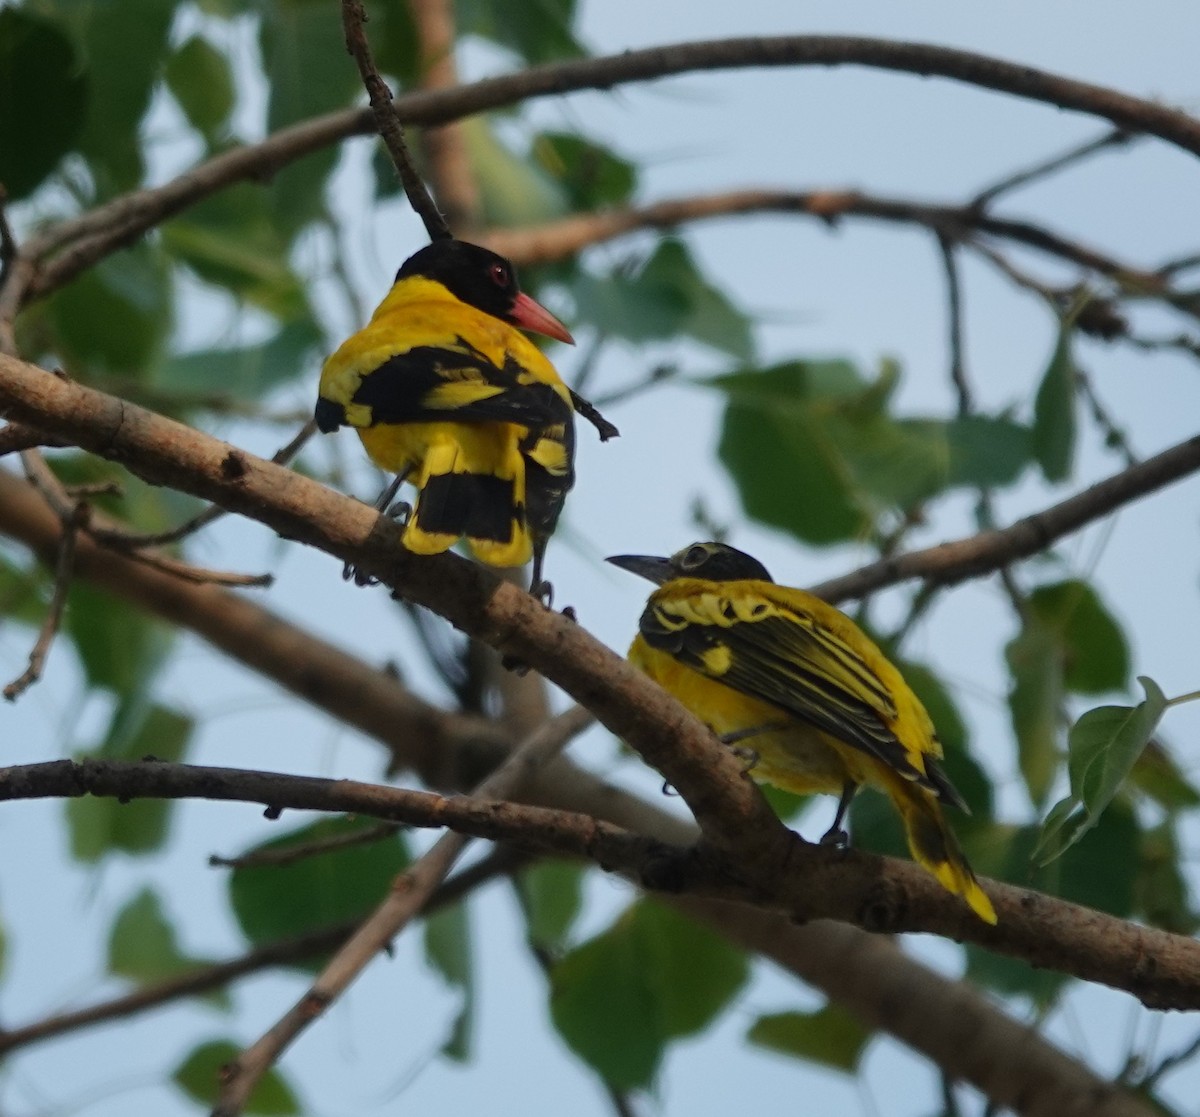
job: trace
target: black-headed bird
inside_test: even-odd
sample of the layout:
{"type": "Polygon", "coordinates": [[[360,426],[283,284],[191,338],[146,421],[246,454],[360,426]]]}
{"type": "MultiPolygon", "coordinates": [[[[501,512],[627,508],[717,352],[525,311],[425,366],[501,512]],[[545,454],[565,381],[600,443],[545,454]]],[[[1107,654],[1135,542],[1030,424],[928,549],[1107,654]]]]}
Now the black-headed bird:
{"type": "Polygon", "coordinates": [[[690,709],[727,743],[747,741],[753,778],[796,793],[826,792],[841,796],[834,823],[821,842],[844,845],[848,839],[841,823],[858,787],[870,784],[888,795],[901,816],[912,856],[949,891],[961,896],[983,921],[995,924],[995,909],[978,883],[942,813],[941,803],[966,806],[938,763],[943,754],[930,717],[907,683],[878,647],[845,614],[803,590],[776,585],[760,561],[727,545],[696,542],[668,558],[634,555],[613,556],[607,560],[657,584],[642,615],[628,658],[690,709]]]}
{"type": "Polygon", "coordinates": [[[371,460],[397,477],[376,505],[383,511],[406,479],[417,489],[415,507],[399,506],[406,515],[402,544],[416,554],[437,554],[464,538],[477,558],[494,566],[519,566],[533,559],[531,593],[549,595],[541,576],[544,553],[574,479],[574,408],[595,424],[604,440],[618,432],[567,387],[549,360],[517,327],[571,343],[574,339],[560,321],[520,289],[513,264],[493,252],[459,240],[435,240],[407,259],[368,324],[345,341],[324,363],[314,417],[321,432],[347,425],[356,429],[371,460]]]}

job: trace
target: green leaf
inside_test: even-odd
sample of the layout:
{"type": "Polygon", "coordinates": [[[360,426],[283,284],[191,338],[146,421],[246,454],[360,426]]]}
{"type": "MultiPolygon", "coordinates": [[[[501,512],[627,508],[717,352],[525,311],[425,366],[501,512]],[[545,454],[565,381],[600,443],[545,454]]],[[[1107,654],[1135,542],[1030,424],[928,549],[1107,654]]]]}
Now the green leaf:
{"type": "Polygon", "coordinates": [[[952,486],[1001,487],[1016,483],[1031,460],[1032,449],[1030,428],[1005,417],[973,415],[952,420],[944,424],[949,456],[947,483],[952,486]]]}
{"type": "Polygon", "coordinates": [[[518,5],[499,0],[459,0],[455,6],[460,34],[471,34],[486,38],[512,51],[530,65],[585,56],[586,52],[572,32],[576,0],[524,0],[518,5]]]}
{"type": "Polygon", "coordinates": [[[582,891],[583,871],[578,864],[557,860],[542,860],[520,871],[517,878],[530,941],[540,948],[553,952],[561,951],[582,906],[582,891]]]}
{"type": "MultiPolygon", "coordinates": [[[[149,853],[160,849],[167,836],[173,801],[168,799],[138,798],[125,803],[114,797],[87,796],[68,799],[66,809],[72,855],[82,862],[94,862],[110,852],[117,850],[136,855],[149,853]]],[[[192,718],[160,705],[145,706],[144,695],[136,693],[126,697],[119,706],[103,743],[90,754],[110,759],[132,760],[152,756],[156,761],[177,762],[183,758],[194,726],[192,718]]]]}
{"type": "Polygon", "coordinates": [[[667,289],[678,292],[686,309],[678,329],[697,340],[745,361],[753,358],[753,344],[749,319],[731,303],[723,293],[704,278],[689,251],[682,242],[674,238],[666,238],[655,250],[640,273],[640,285],[652,289],[667,289]]]}
{"type": "Polygon", "coordinates": [[[809,543],[828,544],[864,536],[872,521],[861,501],[845,461],[824,422],[838,397],[829,390],[843,377],[852,375],[861,387],[854,367],[843,361],[793,362],[759,371],[718,378],[710,382],[728,395],[718,453],[736,484],[745,512],[752,518],[783,529],[809,543]]]}
{"type": "Polygon", "coordinates": [[[229,61],[224,54],[202,37],[193,35],[170,54],[167,61],[165,74],[167,85],[192,126],[200,132],[211,146],[224,130],[235,103],[235,90],[229,61]]]}
{"type": "Polygon", "coordinates": [[[89,686],[107,689],[119,696],[144,693],[172,647],[174,638],[171,629],[140,611],[131,611],[125,602],[85,582],[76,581],[71,584],[67,610],[67,627],[81,660],[89,686]]]}
{"type": "Polygon", "coordinates": [[[575,948],[555,965],[551,975],[551,1015],[556,1028],[573,1051],[618,1089],[633,1089],[651,1084],[663,1054],[664,1038],[658,1017],[654,989],[650,986],[632,927],[634,911],[627,911],[613,928],[575,948]]]}
{"type": "Polygon", "coordinates": [[[1059,740],[1059,720],[1064,701],[1063,658],[1061,646],[1054,633],[1032,617],[1027,619],[1018,635],[1004,649],[1012,681],[1008,697],[1010,716],[1017,742],[1019,766],[1032,800],[1037,806],[1044,802],[1058,769],[1060,759],[1059,740]]]}
{"type": "Polygon", "coordinates": [[[1140,680],[1147,698],[1136,706],[1104,706],[1087,711],[1072,726],[1068,744],[1069,758],[1070,794],[1058,803],[1047,818],[1034,858],[1044,864],[1058,857],[1094,827],[1127,777],[1167,708],[1166,698],[1151,678],[1140,676],[1140,680]]]}
{"type": "Polygon", "coordinates": [[[1073,319],[1063,320],[1052,357],[1040,384],[1035,401],[1031,449],[1047,481],[1056,482],[1065,480],[1071,473],[1076,437],[1075,392],[1075,366],[1071,350],[1073,319]]]}
{"type": "MultiPolygon", "coordinates": [[[[366,916],[386,895],[395,876],[405,868],[409,860],[402,838],[398,835],[377,841],[338,849],[283,865],[242,866],[233,870],[229,882],[233,910],[244,935],[255,945],[300,934],[352,918],[366,916]]],[[[372,821],[347,818],[325,818],[255,846],[245,853],[279,850],[302,844],[333,839],[375,825],[372,821]]]]}
{"type": "Polygon", "coordinates": [[[40,627],[44,620],[50,592],[50,583],[47,571],[40,564],[22,568],[0,554],[0,615],[7,620],[35,628],[40,627]]]}
{"type": "Polygon", "coordinates": [[[79,133],[86,106],[86,85],[73,43],[60,26],[25,9],[6,6],[0,9],[0,178],[12,202],[28,196],[54,169],[62,157],[71,150],[79,133]]]}
{"type": "Polygon", "coordinates": [[[424,922],[424,939],[427,959],[449,984],[462,992],[462,1002],[448,1038],[442,1049],[443,1054],[460,1062],[470,1060],[475,1000],[475,979],[471,948],[468,911],[464,903],[457,903],[428,915],[424,922]]]}
{"type": "Polygon", "coordinates": [[[612,928],[571,951],[556,964],[551,975],[551,1012],[555,1025],[573,1050],[617,1089],[646,1087],[652,1082],[667,1043],[673,1038],[693,1034],[705,1028],[734,996],[747,977],[746,958],[717,935],[656,902],[645,899],[627,910],[612,928]]]}
{"type": "Polygon", "coordinates": [[[50,298],[45,319],[53,332],[54,346],[72,377],[94,384],[98,372],[130,380],[142,377],[161,355],[172,326],[174,292],[166,257],[159,247],[143,242],[99,262],[50,298]]]}
{"type": "Polygon", "coordinates": [[[1170,813],[1200,805],[1200,793],[1187,778],[1175,760],[1162,744],[1152,738],[1136,760],[1130,775],[1131,783],[1170,813]]]}
{"type": "MultiPolygon", "coordinates": [[[[346,58],[339,6],[320,0],[287,0],[260,7],[259,42],[269,90],[267,125],[270,132],[349,104],[361,91],[358,75],[346,58]]],[[[325,186],[338,160],[338,149],[326,148],[308,155],[279,170],[266,192],[271,225],[288,244],[298,231],[325,214],[325,186]]]]}
{"type": "Polygon", "coordinates": [[[588,211],[624,203],[630,199],[637,185],[637,168],[610,149],[575,133],[546,132],[535,137],[532,147],[532,155],[541,168],[558,182],[566,193],[571,209],[578,211],[588,211]]]}
{"type": "Polygon", "coordinates": [[[1141,860],[1135,887],[1135,907],[1151,925],[1182,935],[1193,935],[1200,926],[1200,917],[1191,906],[1188,886],[1182,871],[1182,859],[1174,821],[1169,819],[1142,835],[1141,860]]]}
{"type": "Polygon", "coordinates": [[[569,208],[565,190],[533,160],[516,155],[494,133],[488,118],[475,116],[459,123],[479,190],[485,224],[501,227],[510,227],[538,224],[566,214],[569,208]]]}
{"type": "Polygon", "coordinates": [[[176,355],[160,366],[154,381],[155,387],[178,396],[182,405],[211,405],[224,400],[231,406],[259,401],[271,390],[298,377],[311,378],[318,363],[324,339],[310,317],[287,322],[267,341],[237,349],[209,349],[176,355]]]}
{"type": "Polygon", "coordinates": [[[813,1062],[852,1074],[856,1072],[863,1052],[872,1034],[847,1011],[833,1004],[813,1012],[786,1012],[760,1016],[747,1033],[747,1039],[756,1045],[807,1061],[813,1062]]]}
{"type": "MultiPolygon", "coordinates": [[[[224,1040],[213,1040],[197,1046],[171,1075],[173,1080],[190,1098],[209,1109],[218,1099],[222,1068],[238,1057],[239,1049],[234,1043],[224,1040]]],[[[244,1112],[269,1117],[288,1117],[301,1112],[299,1102],[292,1090],[276,1069],[269,1069],[261,1078],[244,1106],[244,1112]]]]}
{"type": "Polygon", "coordinates": [[[102,198],[139,186],[144,174],[140,125],[150,105],[152,92],[161,75],[171,26],[178,0],[122,0],[118,3],[64,5],[77,27],[87,64],[88,100],[79,145],[92,167],[102,198]]]}
{"type": "Polygon", "coordinates": [[[267,207],[267,198],[260,187],[244,183],[233,185],[190,208],[185,215],[163,224],[161,232],[164,247],[206,282],[223,288],[281,320],[311,317],[305,287],[290,265],[288,244],[267,207]]]}
{"type": "Polygon", "coordinates": [[[1129,670],[1129,651],[1121,629],[1091,586],[1077,579],[1039,587],[1030,594],[1028,608],[1048,630],[1052,631],[1061,643],[1064,661],[1063,682],[1068,689],[1077,693],[1096,694],[1126,687],[1129,670]]]}
{"type": "MultiPolygon", "coordinates": [[[[108,948],[108,969],[113,974],[131,979],[139,984],[152,984],[207,964],[212,960],[190,957],[180,949],[174,929],[166,917],[159,899],[149,888],[145,888],[126,904],[117,917],[110,932],[108,948]]],[[[230,1008],[231,999],[227,990],[219,989],[203,995],[223,1008],[230,1008]]]]}

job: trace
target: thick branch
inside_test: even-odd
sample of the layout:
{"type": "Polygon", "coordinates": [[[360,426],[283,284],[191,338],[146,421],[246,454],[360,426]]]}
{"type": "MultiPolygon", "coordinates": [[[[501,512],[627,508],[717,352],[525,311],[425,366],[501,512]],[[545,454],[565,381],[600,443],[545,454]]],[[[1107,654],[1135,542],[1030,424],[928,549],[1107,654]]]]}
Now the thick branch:
{"type": "Polygon", "coordinates": [[[973,231],[1020,243],[1116,280],[1144,294],[1162,294],[1168,291],[1168,279],[1157,270],[1134,268],[1090,247],[1068,239],[1033,223],[996,217],[967,205],[939,204],[833,188],[800,191],[757,188],[682,197],[645,205],[575,215],[533,227],[489,231],[484,243],[521,264],[553,262],[571,256],[588,247],[643,228],[671,228],[684,223],[730,216],[764,213],[804,214],[832,224],[847,216],[920,226],[958,240],[973,231]]]}
{"type": "Polygon", "coordinates": [[[986,883],[1000,919],[994,928],[983,924],[916,865],[859,852],[812,845],[792,836],[787,856],[778,863],[755,865],[702,847],[675,848],[585,815],[472,796],[449,797],[350,781],[146,761],[135,763],[89,759],[15,766],[0,771],[0,800],[93,795],[117,798],[193,798],[257,802],[273,810],[300,809],[346,812],[424,827],[449,827],[458,833],[584,859],[627,876],[644,887],[749,903],[781,912],[800,922],[831,918],[878,931],[929,931],[1023,958],[1033,964],[1128,991],[1152,1008],[1200,1009],[1200,941],[1140,926],[1071,903],[995,881],[986,883]]]}
{"type": "MultiPolygon", "coordinates": [[[[687,43],[627,52],[619,55],[551,64],[453,89],[410,93],[394,102],[403,123],[434,125],[537,97],[619,85],[695,71],[761,67],[860,65],[927,76],[935,75],[1106,118],[1123,129],[1155,135],[1194,154],[1200,154],[1200,121],[1161,104],[1018,64],[940,46],[838,36],[784,36],[687,43]]],[[[47,294],[111,251],[136,240],[148,229],[229,183],[268,174],[298,158],[350,136],[375,131],[371,110],[347,110],[285,129],[260,144],[234,150],[207,161],[164,186],[128,195],[32,239],[24,249],[31,259],[76,241],[20,289],[25,298],[47,294]]]]}

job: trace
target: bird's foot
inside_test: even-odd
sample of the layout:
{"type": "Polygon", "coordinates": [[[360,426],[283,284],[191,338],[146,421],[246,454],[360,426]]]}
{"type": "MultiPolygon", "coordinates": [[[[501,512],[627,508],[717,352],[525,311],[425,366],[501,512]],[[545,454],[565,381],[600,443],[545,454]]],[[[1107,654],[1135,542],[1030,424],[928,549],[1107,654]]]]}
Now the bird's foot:
{"type": "Polygon", "coordinates": [[[849,848],[850,840],[848,832],[840,826],[834,825],[818,840],[821,846],[843,850],[849,848]]]}
{"type": "Polygon", "coordinates": [[[743,774],[746,775],[750,774],[758,764],[760,760],[760,755],[756,749],[738,746],[732,746],[731,750],[736,757],[743,762],[743,774]]]}
{"type": "Polygon", "coordinates": [[[407,525],[413,512],[413,505],[406,501],[398,501],[390,505],[384,513],[387,518],[397,523],[398,526],[403,527],[407,525]]]}
{"type": "Polygon", "coordinates": [[[377,585],[379,580],[361,570],[352,563],[347,562],[343,564],[342,577],[344,581],[353,580],[356,585],[362,587],[377,585]]]}

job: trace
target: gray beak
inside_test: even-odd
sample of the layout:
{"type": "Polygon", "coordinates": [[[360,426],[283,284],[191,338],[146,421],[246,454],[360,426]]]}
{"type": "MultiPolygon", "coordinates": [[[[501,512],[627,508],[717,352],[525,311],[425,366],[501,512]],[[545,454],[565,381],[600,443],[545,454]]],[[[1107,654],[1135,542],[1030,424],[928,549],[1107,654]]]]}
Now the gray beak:
{"type": "Polygon", "coordinates": [[[606,561],[620,568],[645,578],[658,585],[662,585],[676,576],[669,558],[639,555],[617,555],[607,557],[606,561]]]}

